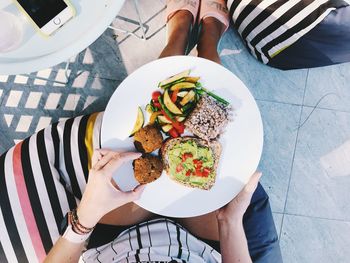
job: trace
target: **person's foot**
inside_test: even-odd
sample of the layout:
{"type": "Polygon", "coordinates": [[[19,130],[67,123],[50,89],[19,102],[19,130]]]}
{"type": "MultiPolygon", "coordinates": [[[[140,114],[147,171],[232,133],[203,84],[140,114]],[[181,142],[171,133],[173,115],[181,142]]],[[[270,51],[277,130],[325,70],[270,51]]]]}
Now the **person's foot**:
{"type": "Polygon", "coordinates": [[[225,1],[223,0],[218,0],[214,1],[208,0],[202,0],[201,5],[200,12],[200,16],[201,30],[199,39],[197,47],[198,52],[198,56],[208,59],[221,64],[221,61],[217,51],[217,46],[222,35],[225,32],[229,25],[229,16],[225,1]]]}
{"type": "Polygon", "coordinates": [[[188,38],[191,28],[195,22],[197,17],[199,6],[199,0],[167,0],[167,8],[166,12],[167,16],[167,43],[160,56],[161,57],[171,56],[176,55],[183,55],[187,46],[188,38]]]}

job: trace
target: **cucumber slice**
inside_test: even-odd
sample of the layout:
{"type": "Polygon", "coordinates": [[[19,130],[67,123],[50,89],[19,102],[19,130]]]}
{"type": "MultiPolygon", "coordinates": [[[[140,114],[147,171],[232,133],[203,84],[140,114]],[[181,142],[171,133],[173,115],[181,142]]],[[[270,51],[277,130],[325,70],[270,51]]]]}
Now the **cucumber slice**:
{"type": "Polygon", "coordinates": [[[159,122],[163,124],[169,124],[172,122],[168,120],[165,116],[161,115],[159,115],[158,118],[159,122]]]}
{"type": "Polygon", "coordinates": [[[160,82],[158,86],[161,87],[165,86],[166,85],[174,82],[178,80],[186,77],[189,76],[190,72],[190,70],[184,70],[186,71],[180,72],[180,73],[173,76],[167,79],[160,82]]]}

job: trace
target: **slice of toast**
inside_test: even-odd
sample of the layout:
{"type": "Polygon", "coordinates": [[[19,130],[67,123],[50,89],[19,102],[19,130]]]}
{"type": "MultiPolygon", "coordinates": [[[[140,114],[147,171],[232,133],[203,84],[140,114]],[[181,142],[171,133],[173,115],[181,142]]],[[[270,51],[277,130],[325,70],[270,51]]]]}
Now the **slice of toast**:
{"type": "Polygon", "coordinates": [[[216,178],[216,174],[218,166],[221,153],[221,145],[218,141],[214,141],[208,142],[204,140],[193,137],[184,137],[169,139],[165,142],[160,150],[161,155],[164,169],[167,173],[169,177],[177,182],[189,187],[197,188],[205,190],[209,190],[214,185],[216,178]],[[192,183],[189,179],[187,180],[179,180],[176,176],[171,174],[170,170],[169,159],[167,154],[169,150],[173,147],[178,144],[189,140],[195,142],[198,146],[203,147],[207,147],[212,150],[213,156],[214,164],[212,168],[213,173],[212,171],[207,178],[207,180],[204,184],[200,185],[192,183]]]}

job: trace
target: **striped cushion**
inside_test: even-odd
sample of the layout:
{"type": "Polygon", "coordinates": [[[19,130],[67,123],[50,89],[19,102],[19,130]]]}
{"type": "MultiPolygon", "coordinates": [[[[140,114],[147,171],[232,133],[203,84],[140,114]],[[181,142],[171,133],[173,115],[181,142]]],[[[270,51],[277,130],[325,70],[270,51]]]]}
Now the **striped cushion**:
{"type": "Polygon", "coordinates": [[[59,237],[59,231],[62,219],[67,212],[76,207],[84,191],[89,171],[93,149],[100,147],[100,130],[103,113],[96,113],[91,115],[78,117],[54,124],[19,143],[5,153],[0,158],[0,262],[22,262],[42,262],[48,252],[59,237]]]}

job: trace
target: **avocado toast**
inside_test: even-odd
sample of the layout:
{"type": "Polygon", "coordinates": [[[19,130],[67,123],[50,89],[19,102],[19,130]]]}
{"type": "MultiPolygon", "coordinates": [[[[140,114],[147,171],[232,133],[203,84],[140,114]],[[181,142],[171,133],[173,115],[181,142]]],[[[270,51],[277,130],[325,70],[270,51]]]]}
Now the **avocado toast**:
{"type": "Polygon", "coordinates": [[[182,137],[180,138],[168,139],[163,145],[161,149],[161,154],[163,162],[163,166],[170,178],[186,186],[193,187],[201,189],[208,190],[214,185],[216,177],[216,172],[221,152],[221,144],[217,141],[213,141],[209,143],[203,140],[193,137],[182,137]]]}

